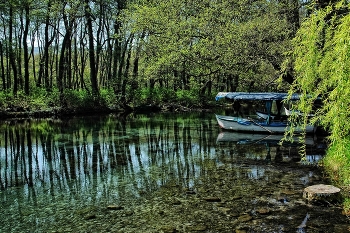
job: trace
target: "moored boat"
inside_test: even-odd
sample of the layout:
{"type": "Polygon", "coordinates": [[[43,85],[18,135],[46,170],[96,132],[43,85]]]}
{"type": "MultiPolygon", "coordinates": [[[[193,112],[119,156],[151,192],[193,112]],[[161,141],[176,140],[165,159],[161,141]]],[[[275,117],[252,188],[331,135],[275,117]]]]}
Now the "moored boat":
{"type": "MultiPolygon", "coordinates": [[[[265,106],[266,112],[256,111],[257,115],[264,120],[256,120],[249,118],[241,118],[228,116],[216,115],[217,122],[221,128],[227,130],[247,132],[273,133],[283,133],[291,129],[291,123],[288,121],[276,121],[275,115],[272,114],[271,111],[273,101],[275,101],[277,107],[279,119],[281,119],[281,108],[283,105],[283,101],[288,99],[293,101],[301,99],[301,95],[295,94],[289,96],[288,93],[277,93],[273,92],[269,93],[258,93],[236,92],[221,92],[216,95],[216,100],[219,100],[223,98],[233,101],[261,101],[265,102],[265,106]]],[[[293,126],[293,133],[304,133],[311,134],[316,132],[317,127],[312,125],[307,125],[306,127],[298,126],[293,126]]]]}
{"type": "MultiPolygon", "coordinates": [[[[243,132],[250,132],[269,133],[273,133],[271,134],[277,133],[282,134],[291,127],[287,122],[274,121],[268,122],[264,121],[260,121],[248,118],[243,118],[227,116],[217,115],[216,116],[217,121],[221,129],[243,132]]],[[[307,134],[315,133],[316,127],[309,125],[304,129],[307,134]]],[[[299,127],[295,127],[294,133],[300,133],[305,132],[303,128],[299,127]]]]}

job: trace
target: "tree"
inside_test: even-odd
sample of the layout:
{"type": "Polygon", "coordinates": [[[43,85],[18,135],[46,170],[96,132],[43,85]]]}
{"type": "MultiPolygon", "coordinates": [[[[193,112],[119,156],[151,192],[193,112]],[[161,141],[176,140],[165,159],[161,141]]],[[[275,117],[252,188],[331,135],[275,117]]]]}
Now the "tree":
{"type": "MultiPolygon", "coordinates": [[[[303,22],[293,42],[294,47],[292,57],[296,78],[291,87],[290,92],[300,92],[304,94],[300,102],[296,103],[294,108],[302,111],[306,113],[315,113],[312,123],[318,123],[330,132],[329,138],[331,143],[329,151],[328,161],[333,160],[331,170],[338,173],[338,176],[350,177],[348,165],[350,160],[349,146],[350,136],[349,110],[350,102],[349,96],[350,92],[350,27],[350,4],[343,1],[338,2],[340,3],[330,5],[314,11],[307,20],[303,22]],[[324,104],[313,112],[314,101],[320,96],[324,104]]],[[[308,122],[306,114],[301,121],[304,125],[308,122]]],[[[347,183],[350,182],[347,177],[347,183]]]]}
{"type": "Polygon", "coordinates": [[[269,89],[269,85],[276,77],[277,71],[284,58],[284,53],[290,45],[290,40],[294,34],[290,32],[295,29],[295,22],[289,19],[282,9],[295,9],[295,4],[288,4],[287,0],[282,4],[276,1],[214,1],[183,0],[171,1],[152,0],[154,1],[138,1],[134,6],[130,8],[127,20],[130,31],[137,35],[145,34],[144,40],[143,53],[140,57],[140,63],[145,65],[138,70],[152,83],[156,82],[161,85],[172,80],[174,89],[186,89],[198,87],[204,92],[211,89],[213,82],[222,83],[225,79],[228,86],[233,89],[247,90],[250,86],[254,85],[253,89],[269,89]]]}

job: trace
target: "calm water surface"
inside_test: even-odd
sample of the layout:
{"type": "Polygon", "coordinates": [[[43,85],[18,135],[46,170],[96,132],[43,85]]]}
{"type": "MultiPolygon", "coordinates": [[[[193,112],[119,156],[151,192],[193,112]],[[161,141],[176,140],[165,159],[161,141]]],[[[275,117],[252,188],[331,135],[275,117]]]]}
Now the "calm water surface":
{"type": "Polygon", "coordinates": [[[350,222],[341,213],[341,208],[336,205],[322,205],[309,203],[302,198],[303,189],[310,185],[329,182],[316,164],[324,155],[324,145],[315,138],[307,138],[307,157],[301,161],[296,144],[277,145],[279,138],[274,135],[256,135],[221,132],[216,123],[214,114],[186,114],[131,115],[123,119],[114,116],[90,117],[55,120],[23,120],[0,122],[0,232],[348,232],[350,222]]]}

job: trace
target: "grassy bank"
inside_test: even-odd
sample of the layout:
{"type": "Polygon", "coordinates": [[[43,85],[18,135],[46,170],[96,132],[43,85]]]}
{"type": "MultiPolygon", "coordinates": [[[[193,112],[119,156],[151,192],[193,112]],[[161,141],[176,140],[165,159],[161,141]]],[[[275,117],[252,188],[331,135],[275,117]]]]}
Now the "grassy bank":
{"type": "Polygon", "coordinates": [[[334,184],[341,188],[344,199],[343,204],[344,213],[350,217],[350,157],[350,142],[349,138],[345,138],[342,142],[336,143],[330,146],[327,151],[327,154],[323,161],[325,169],[329,175],[334,184]]]}

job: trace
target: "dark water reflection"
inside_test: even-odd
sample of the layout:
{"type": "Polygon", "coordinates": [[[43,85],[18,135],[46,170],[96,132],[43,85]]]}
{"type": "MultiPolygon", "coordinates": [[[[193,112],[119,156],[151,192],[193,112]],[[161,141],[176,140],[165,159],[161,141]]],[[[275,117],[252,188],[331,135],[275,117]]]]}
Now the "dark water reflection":
{"type": "Polygon", "coordinates": [[[313,138],[307,148],[307,161],[301,164],[296,145],[276,146],[276,139],[265,135],[256,138],[252,135],[232,134],[221,135],[212,114],[205,115],[201,114],[176,115],[172,114],[158,114],[153,116],[138,115],[120,119],[114,116],[77,118],[58,120],[29,120],[4,122],[0,127],[0,199],[1,205],[0,232],[204,232],[327,232],[337,229],[346,229],[346,220],[337,206],[319,207],[303,202],[301,195],[302,189],[309,185],[324,182],[321,171],[314,165],[323,155],[323,151],[313,138]],[[309,215],[312,227],[298,227],[304,218],[309,215]],[[311,218],[317,215],[317,221],[311,218]]]}

